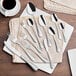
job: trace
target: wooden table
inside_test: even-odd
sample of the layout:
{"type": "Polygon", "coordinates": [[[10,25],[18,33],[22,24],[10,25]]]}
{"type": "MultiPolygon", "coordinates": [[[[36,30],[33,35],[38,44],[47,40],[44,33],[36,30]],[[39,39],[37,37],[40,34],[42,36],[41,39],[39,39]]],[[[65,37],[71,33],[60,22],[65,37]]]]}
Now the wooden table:
{"type": "MultiPolygon", "coordinates": [[[[65,21],[72,25],[73,27],[74,25],[74,29],[75,28],[72,36],[70,41],[69,42],[69,43],[64,53],[63,57],[63,61],[60,65],[59,63],[58,65],[52,74],[50,75],[41,71],[34,72],[32,69],[29,69],[31,68],[26,65],[28,64],[13,64],[12,61],[12,57],[6,53],[5,52],[4,53],[2,49],[4,45],[3,43],[5,39],[6,41],[7,37],[7,34],[9,30],[8,24],[10,19],[13,18],[13,17],[7,17],[7,18],[0,14],[0,76],[71,76],[71,73],[68,60],[67,54],[67,50],[70,49],[75,48],[76,46],[76,16],[68,15],[66,14],[56,13],[59,17],[60,18],[65,21]]],[[[20,12],[15,16],[14,17],[19,17],[26,6],[27,2],[31,1],[32,2],[39,8],[49,13],[53,13],[49,11],[48,11],[43,8],[43,0],[21,0],[21,4],[22,6],[20,12]]]]}

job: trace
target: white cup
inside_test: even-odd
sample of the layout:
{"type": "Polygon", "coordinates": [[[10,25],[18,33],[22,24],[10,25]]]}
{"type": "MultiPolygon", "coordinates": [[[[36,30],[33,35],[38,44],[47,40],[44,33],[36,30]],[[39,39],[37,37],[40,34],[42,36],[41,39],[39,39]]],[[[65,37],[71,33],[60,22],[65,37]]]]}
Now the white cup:
{"type": "MultiPolygon", "coordinates": [[[[16,15],[19,11],[21,7],[20,2],[19,0],[15,0],[15,5],[13,7],[11,7],[12,6],[12,3],[11,6],[9,6],[8,8],[5,8],[3,4],[3,2],[4,0],[0,0],[0,11],[4,16],[13,16],[16,15]],[[9,7],[11,7],[10,9],[9,7]]],[[[9,0],[10,1],[10,3],[13,1],[9,0]]],[[[7,1],[7,0],[6,0],[7,1]]],[[[8,3],[9,4],[9,3],[8,3]]]]}

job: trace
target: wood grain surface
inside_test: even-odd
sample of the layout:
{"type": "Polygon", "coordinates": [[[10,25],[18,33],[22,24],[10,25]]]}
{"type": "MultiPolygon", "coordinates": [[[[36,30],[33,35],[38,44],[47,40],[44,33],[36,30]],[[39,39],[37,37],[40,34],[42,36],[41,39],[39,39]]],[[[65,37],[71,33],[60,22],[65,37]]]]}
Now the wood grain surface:
{"type": "Polygon", "coordinates": [[[41,71],[34,72],[32,69],[31,70],[29,66],[26,65],[28,64],[16,64],[12,63],[12,57],[6,53],[2,51],[4,50],[2,50],[4,45],[3,43],[5,39],[6,41],[7,37],[7,32],[8,34],[9,30],[8,24],[10,19],[17,17],[19,17],[26,6],[26,4],[30,1],[34,3],[37,7],[45,11],[46,12],[51,13],[53,12],[48,11],[43,8],[43,0],[21,0],[21,9],[20,11],[16,16],[12,17],[6,17],[8,18],[4,17],[1,13],[0,16],[0,76],[71,76],[71,73],[69,64],[67,54],[67,50],[70,49],[75,48],[76,46],[76,16],[72,15],[63,14],[59,13],[55,13],[59,16],[59,18],[65,21],[73,26],[74,26],[75,30],[74,28],[73,34],[68,44],[67,48],[66,48],[64,53],[63,56],[63,61],[60,65],[59,63],[58,65],[52,74],[50,75],[41,71]]]}

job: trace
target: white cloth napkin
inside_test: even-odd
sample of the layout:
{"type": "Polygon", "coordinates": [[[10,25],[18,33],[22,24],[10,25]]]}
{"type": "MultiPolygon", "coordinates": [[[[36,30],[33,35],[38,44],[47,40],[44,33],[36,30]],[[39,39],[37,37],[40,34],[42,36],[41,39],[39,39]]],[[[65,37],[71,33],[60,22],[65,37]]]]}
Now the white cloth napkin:
{"type": "MultiPolygon", "coordinates": [[[[62,52],[64,52],[66,46],[70,38],[73,31],[73,27],[65,22],[60,20],[62,22],[66,25],[65,30],[65,35],[67,39],[67,42],[65,43],[64,44],[62,52]],[[69,28],[69,29],[68,30],[68,28],[69,28]]],[[[41,70],[51,74],[54,70],[57,64],[58,63],[54,63],[53,65],[53,69],[51,69],[49,64],[47,62],[46,64],[44,63],[38,64],[40,63],[36,63],[37,67],[41,70]]],[[[20,58],[10,52],[6,47],[5,45],[4,50],[5,51],[12,55],[13,57],[13,62],[18,63],[24,63],[20,58]]],[[[38,9],[37,8],[37,12],[34,14],[38,15],[42,14],[47,15],[49,16],[50,15],[46,13],[38,9]]],[[[26,7],[21,16],[21,17],[24,16],[28,15],[27,11],[26,10],[27,7],[26,7]]],[[[11,41],[10,43],[8,39],[8,44],[11,44],[11,41]]],[[[61,55],[61,62],[62,60],[62,53],[61,55]]]]}

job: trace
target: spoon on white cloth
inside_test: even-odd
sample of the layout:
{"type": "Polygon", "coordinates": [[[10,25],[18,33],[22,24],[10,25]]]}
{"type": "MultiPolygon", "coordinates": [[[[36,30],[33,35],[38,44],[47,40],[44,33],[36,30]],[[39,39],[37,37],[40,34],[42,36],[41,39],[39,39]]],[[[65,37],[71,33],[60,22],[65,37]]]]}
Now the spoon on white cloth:
{"type": "Polygon", "coordinates": [[[62,38],[60,33],[58,29],[57,22],[58,22],[58,18],[56,14],[54,12],[52,16],[52,21],[56,23],[55,25],[57,33],[59,39],[62,40],[62,38]]]}
{"type": "Polygon", "coordinates": [[[34,25],[34,23],[32,19],[30,17],[27,21],[28,25],[31,27],[36,38],[40,48],[41,50],[43,48],[39,40],[33,27],[34,25]]]}
{"type": "Polygon", "coordinates": [[[55,39],[56,36],[54,35],[56,34],[53,28],[51,27],[50,26],[48,30],[49,32],[52,36],[56,47],[56,51],[59,52],[60,52],[60,49],[55,39]]]}
{"type": "Polygon", "coordinates": [[[33,3],[29,2],[27,5],[27,13],[33,17],[36,27],[37,33],[39,37],[42,37],[42,33],[40,29],[37,24],[37,22],[34,17],[34,15],[36,12],[37,11],[35,5],[33,3]]]}
{"type": "Polygon", "coordinates": [[[46,25],[46,20],[44,16],[42,15],[40,15],[39,18],[39,23],[43,28],[43,30],[45,34],[48,46],[51,46],[51,42],[50,39],[49,39],[45,29],[46,25]]]}

